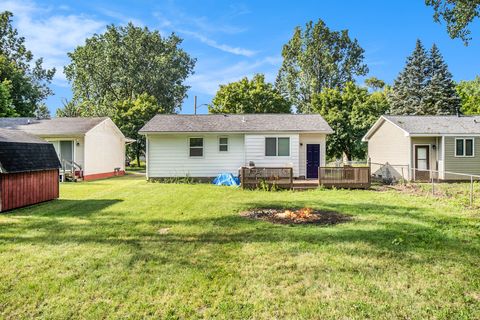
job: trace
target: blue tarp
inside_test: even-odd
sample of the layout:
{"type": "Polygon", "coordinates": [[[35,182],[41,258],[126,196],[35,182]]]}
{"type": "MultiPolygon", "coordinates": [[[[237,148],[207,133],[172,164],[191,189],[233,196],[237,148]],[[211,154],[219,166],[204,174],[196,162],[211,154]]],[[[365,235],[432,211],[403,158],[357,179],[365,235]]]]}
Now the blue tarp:
{"type": "Polygon", "coordinates": [[[239,178],[230,173],[221,173],[211,182],[214,184],[220,186],[238,186],[240,185],[240,181],[239,178]]]}

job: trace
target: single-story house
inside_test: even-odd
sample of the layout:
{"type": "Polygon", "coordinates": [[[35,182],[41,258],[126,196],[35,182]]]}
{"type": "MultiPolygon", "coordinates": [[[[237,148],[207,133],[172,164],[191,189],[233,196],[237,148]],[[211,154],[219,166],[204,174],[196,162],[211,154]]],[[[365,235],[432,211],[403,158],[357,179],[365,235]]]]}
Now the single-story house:
{"type": "Polygon", "coordinates": [[[126,138],[109,117],[103,117],[79,118],[55,118],[38,120],[34,118],[0,118],[0,128],[5,128],[23,131],[41,138],[52,143],[58,155],[63,167],[67,171],[74,172],[76,176],[85,180],[90,180],[110,177],[116,175],[123,175],[125,168],[125,150],[126,138]]]}
{"type": "Polygon", "coordinates": [[[39,138],[21,131],[15,130],[0,129],[0,211],[4,211],[58,198],[59,194],[59,169],[61,165],[53,145],[39,138]]]}
{"type": "Polygon", "coordinates": [[[209,114],[207,115],[156,115],[139,131],[146,136],[147,144],[146,150],[147,178],[184,177],[211,178],[225,171],[237,175],[240,167],[254,165],[258,167],[293,167],[293,177],[318,178],[318,166],[325,166],[325,143],[327,134],[334,132],[320,115],[274,114],[209,114]]]}
{"type": "Polygon", "coordinates": [[[385,115],[380,117],[364,137],[363,141],[368,142],[368,156],[372,164],[372,174],[385,175],[386,169],[394,178],[402,178],[402,172],[405,179],[427,180],[432,177],[444,180],[458,180],[471,179],[467,176],[451,174],[447,172],[476,175],[480,175],[480,118],[473,116],[397,116],[385,115]]]}

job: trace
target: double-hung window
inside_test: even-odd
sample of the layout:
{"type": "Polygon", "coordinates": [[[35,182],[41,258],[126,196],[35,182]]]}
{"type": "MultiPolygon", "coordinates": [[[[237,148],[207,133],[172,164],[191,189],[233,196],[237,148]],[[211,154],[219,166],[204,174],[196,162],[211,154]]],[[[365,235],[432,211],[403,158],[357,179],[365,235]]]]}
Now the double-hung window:
{"type": "Polygon", "coordinates": [[[474,155],[474,139],[472,138],[456,138],[455,141],[455,156],[458,157],[473,157],[474,155]]]}
{"type": "Polygon", "coordinates": [[[219,140],[219,151],[222,152],[227,152],[228,150],[228,137],[220,137],[219,140]]]}
{"type": "Polygon", "coordinates": [[[203,157],[203,151],[204,143],[203,138],[195,137],[191,138],[189,138],[189,156],[192,157],[203,157]]]}
{"type": "Polygon", "coordinates": [[[290,154],[290,138],[288,137],[266,137],[265,140],[265,155],[268,156],[289,156],[290,154]]]}

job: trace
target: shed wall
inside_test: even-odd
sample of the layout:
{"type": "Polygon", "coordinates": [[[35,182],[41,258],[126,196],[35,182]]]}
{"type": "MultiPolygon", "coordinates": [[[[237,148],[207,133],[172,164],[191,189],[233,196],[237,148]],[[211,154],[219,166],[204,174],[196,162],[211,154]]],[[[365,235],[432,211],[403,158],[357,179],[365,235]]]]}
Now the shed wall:
{"type": "Polygon", "coordinates": [[[4,174],[0,174],[0,211],[4,211],[26,206],[54,199],[59,197],[59,172],[57,168],[53,170],[38,171],[4,174]]]}

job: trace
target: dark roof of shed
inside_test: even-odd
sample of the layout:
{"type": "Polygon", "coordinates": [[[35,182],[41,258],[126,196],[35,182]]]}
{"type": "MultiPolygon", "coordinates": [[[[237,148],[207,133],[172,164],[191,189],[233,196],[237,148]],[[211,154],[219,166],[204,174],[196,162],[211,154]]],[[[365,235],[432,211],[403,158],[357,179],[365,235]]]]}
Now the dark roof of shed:
{"type": "Polygon", "coordinates": [[[0,173],[10,173],[56,169],[61,167],[57,154],[52,144],[34,136],[18,130],[0,129],[0,173]]]}
{"type": "Polygon", "coordinates": [[[63,117],[61,118],[42,119],[30,118],[0,118],[0,128],[12,129],[16,129],[40,136],[58,136],[79,135],[83,135],[100,123],[107,119],[107,117],[91,117],[87,118],[77,117],[63,117]]]}
{"type": "Polygon", "coordinates": [[[140,133],[159,132],[291,132],[310,132],[333,133],[333,131],[323,117],[317,114],[219,114],[197,115],[162,115],[154,116],[140,131],[140,133]]]}

